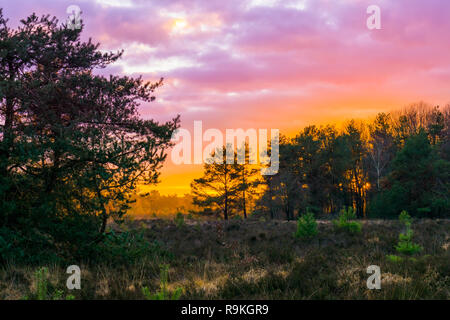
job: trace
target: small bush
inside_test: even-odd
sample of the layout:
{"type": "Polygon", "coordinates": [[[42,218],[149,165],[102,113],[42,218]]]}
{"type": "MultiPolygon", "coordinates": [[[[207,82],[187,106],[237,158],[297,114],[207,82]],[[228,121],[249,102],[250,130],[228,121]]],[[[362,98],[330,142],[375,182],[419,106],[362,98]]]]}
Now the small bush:
{"type": "Polygon", "coordinates": [[[348,207],[346,210],[345,206],[340,212],[339,218],[334,220],[333,219],[333,224],[339,229],[345,230],[347,232],[351,234],[356,234],[361,232],[361,223],[354,221],[349,221],[357,218],[354,210],[352,207],[348,207]]]}
{"type": "Polygon", "coordinates": [[[0,227],[0,264],[3,264],[7,262],[14,264],[22,264],[41,265],[58,263],[62,261],[61,254],[58,255],[54,243],[51,243],[47,234],[37,232],[36,229],[26,230],[12,230],[5,227],[0,227]]]}
{"type": "Polygon", "coordinates": [[[308,212],[300,217],[299,218],[297,222],[297,229],[294,235],[297,238],[310,238],[315,236],[318,232],[317,227],[317,223],[315,220],[314,215],[312,212],[308,212]]]}
{"type": "Polygon", "coordinates": [[[421,251],[422,249],[422,247],[420,245],[412,243],[408,241],[400,241],[398,245],[396,246],[396,250],[400,253],[411,255],[412,255],[421,251]]]}
{"type": "Polygon", "coordinates": [[[172,259],[173,257],[172,253],[166,250],[162,244],[157,241],[150,242],[145,237],[143,232],[133,231],[118,233],[112,231],[106,235],[104,241],[99,244],[95,247],[96,261],[110,262],[126,264],[132,264],[139,260],[146,258],[157,259],[172,259]]]}
{"type": "Polygon", "coordinates": [[[345,226],[344,224],[344,229],[346,229],[349,233],[354,234],[360,233],[361,231],[361,223],[354,221],[350,221],[352,222],[346,222],[345,226]]]}
{"type": "Polygon", "coordinates": [[[400,257],[395,255],[387,255],[387,257],[389,261],[394,263],[398,263],[404,260],[400,257]]]}
{"type": "Polygon", "coordinates": [[[182,287],[177,287],[173,293],[171,294],[167,288],[168,282],[168,273],[169,265],[164,264],[160,266],[160,290],[153,295],[147,287],[143,287],[142,292],[147,300],[179,300],[183,291],[182,287]]]}

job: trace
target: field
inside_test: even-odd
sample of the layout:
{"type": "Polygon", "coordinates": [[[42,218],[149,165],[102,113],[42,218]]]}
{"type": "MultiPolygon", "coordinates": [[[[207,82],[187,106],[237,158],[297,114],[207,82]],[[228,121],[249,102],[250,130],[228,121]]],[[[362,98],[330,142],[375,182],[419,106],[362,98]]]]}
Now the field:
{"type": "MultiPolygon", "coordinates": [[[[81,265],[81,290],[68,291],[65,285],[67,277],[65,266],[48,266],[48,278],[46,284],[48,292],[59,292],[56,298],[70,293],[77,299],[145,299],[142,288],[147,287],[152,294],[160,289],[160,264],[169,264],[168,285],[169,292],[182,288],[181,299],[450,299],[450,252],[450,220],[419,220],[413,223],[414,241],[423,247],[422,252],[411,257],[403,257],[401,261],[393,261],[386,256],[396,253],[394,247],[403,228],[399,221],[364,220],[361,233],[352,235],[334,228],[330,221],[319,221],[319,234],[310,240],[295,239],[293,235],[296,229],[296,222],[278,221],[205,221],[187,220],[176,223],[172,220],[153,219],[129,221],[120,227],[111,226],[118,233],[131,230],[142,232],[146,241],[153,245],[153,253],[131,264],[117,262],[111,263],[81,265]],[[365,271],[369,265],[378,265],[381,269],[381,290],[368,290],[366,284],[369,275],[365,271]]],[[[11,264],[0,269],[0,299],[23,299],[32,295],[36,290],[35,267],[19,267],[11,264]]]]}

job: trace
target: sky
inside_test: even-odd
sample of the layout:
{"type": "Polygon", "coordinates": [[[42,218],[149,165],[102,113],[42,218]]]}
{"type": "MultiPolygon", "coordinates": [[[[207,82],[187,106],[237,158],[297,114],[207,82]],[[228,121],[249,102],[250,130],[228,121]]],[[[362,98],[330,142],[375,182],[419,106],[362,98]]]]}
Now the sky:
{"type": "MultiPolygon", "coordinates": [[[[31,13],[55,15],[62,23],[68,18],[67,8],[71,5],[79,6],[85,27],[82,38],[100,42],[100,50],[125,50],[122,60],[100,72],[107,74],[139,76],[151,81],[164,77],[164,86],[156,91],[156,101],[140,105],[141,117],[167,121],[180,114],[182,127],[192,130],[194,121],[202,120],[203,128],[232,129],[279,129],[282,134],[293,135],[306,125],[332,123],[355,118],[368,118],[379,112],[394,110],[422,100],[436,106],[450,103],[449,87],[450,79],[450,1],[444,0],[186,0],[68,0],[0,0],[0,6],[12,27],[31,13]],[[369,5],[378,5],[381,15],[381,29],[368,29],[366,22],[370,15],[366,11],[369,5]]],[[[201,176],[201,165],[174,165],[169,156],[161,176],[161,183],[155,188],[164,194],[181,194],[190,192],[189,184],[192,179],[201,176]]]]}

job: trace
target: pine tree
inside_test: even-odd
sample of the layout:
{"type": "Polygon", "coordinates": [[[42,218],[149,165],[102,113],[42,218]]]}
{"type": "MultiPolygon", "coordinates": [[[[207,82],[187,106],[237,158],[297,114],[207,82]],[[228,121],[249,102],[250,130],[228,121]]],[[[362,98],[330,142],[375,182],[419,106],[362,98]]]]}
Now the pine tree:
{"type": "Polygon", "coordinates": [[[216,214],[219,212],[223,212],[223,217],[226,221],[235,212],[239,204],[240,182],[237,161],[237,157],[234,151],[234,159],[233,163],[226,163],[226,148],[225,146],[215,151],[204,165],[204,170],[203,177],[194,180],[191,184],[191,188],[193,196],[193,203],[204,209],[204,213],[209,213],[216,214]]]}
{"type": "Polygon", "coordinates": [[[89,41],[83,43],[80,39],[83,28],[74,30],[58,24],[57,18],[30,16],[15,30],[9,29],[0,11],[0,117],[4,125],[0,134],[1,210],[0,221],[1,225],[21,233],[32,231],[46,239],[52,239],[52,245],[75,246],[80,243],[85,245],[103,235],[108,217],[120,218],[126,211],[128,198],[138,183],[156,183],[162,163],[166,159],[165,151],[170,145],[171,134],[179,126],[179,117],[162,124],[149,120],[139,118],[138,107],[141,101],[149,102],[154,100],[153,92],[162,85],[162,80],[155,83],[144,82],[141,78],[115,76],[105,77],[95,73],[96,69],[103,68],[121,58],[122,52],[112,53],[103,53],[98,50],[98,45],[89,41]]]}

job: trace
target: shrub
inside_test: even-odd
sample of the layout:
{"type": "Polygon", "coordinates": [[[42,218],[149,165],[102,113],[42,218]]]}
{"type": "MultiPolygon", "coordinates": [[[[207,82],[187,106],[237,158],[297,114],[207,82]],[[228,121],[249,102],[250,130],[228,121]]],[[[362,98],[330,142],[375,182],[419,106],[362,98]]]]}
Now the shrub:
{"type": "Polygon", "coordinates": [[[32,230],[12,230],[4,227],[0,227],[0,264],[8,262],[14,264],[18,264],[41,265],[58,263],[62,261],[62,254],[57,255],[57,249],[54,244],[50,242],[47,234],[39,233],[36,229],[28,228],[32,230]]]}
{"type": "Polygon", "coordinates": [[[339,218],[334,220],[333,219],[333,224],[339,229],[345,230],[346,231],[351,234],[361,233],[361,223],[354,221],[349,221],[357,218],[354,210],[352,207],[348,207],[346,210],[345,206],[340,212],[339,218]]]}
{"type": "Polygon", "coordinates": [[[356,234],[361,232],[361,224],[353,221],[354,222],[347,222],[343,229],[345,229],[351,234],[356,234]]]}
{"type": "Polygon", "coordinates": [[[318,232],[317,227],[317,223],[315,220],[314,215],[312,212],[308,212],[300,217],[299,218],[297,222],[297,229],[294,235],[297,238],[310,238],[315,236],[318,232]]]}
{"type": "Polygon", "coordinates": [[[164,264],[160,266],[160,290],[154,294],[150,293],[149,287],[143,287],[142,292],[147,300],[179,300],[183,291],[182,287],[177,287],[173,293],[171,294],[167,288],[168,282],[168,273],[169,265],[164,264]]]}
{"type": "Polygon", "coordinates": [[[422,247],[420,245],[412,243],[413,242],[401,240],[396,247],[396,250],[400,253],[402,253],[410,255],[420,252],[422,249],[422,247]]]}

